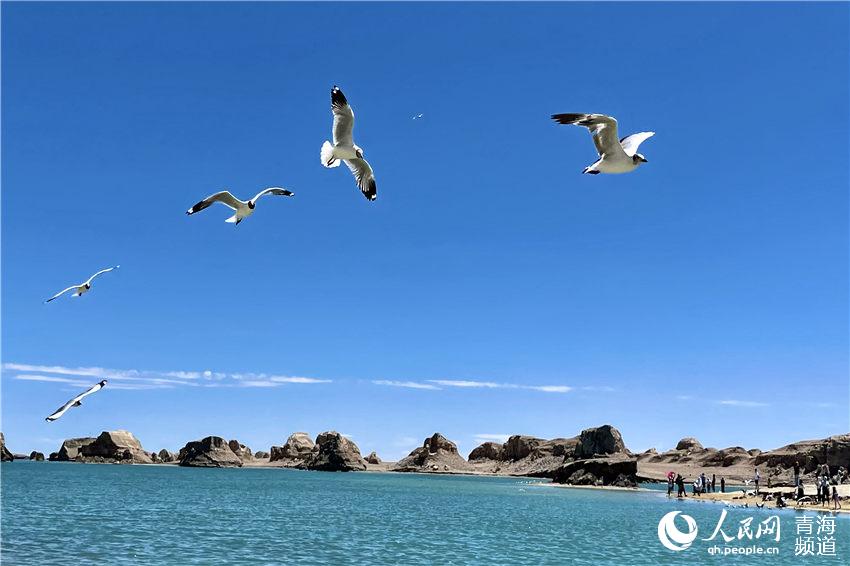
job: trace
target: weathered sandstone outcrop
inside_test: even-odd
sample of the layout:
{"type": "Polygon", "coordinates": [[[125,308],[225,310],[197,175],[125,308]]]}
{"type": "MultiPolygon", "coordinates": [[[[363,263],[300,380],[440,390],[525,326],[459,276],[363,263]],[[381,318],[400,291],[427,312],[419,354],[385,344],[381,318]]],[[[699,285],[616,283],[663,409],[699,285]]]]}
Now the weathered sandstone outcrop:
{"type": "Polygon", "coordinates": [[[215,436],[209,436],[200,440],[187,443],[180,451],[178,457],[180,466],[197,467],[242,467],[242,461],[230,448],[227,442],[223,438],[215,436]]]}
{"type": "Polygon", "coordinates": [[[408,472],[469,472],[474,471],[473,467],[459,455],[456,445],[438,432],[424,440],[423,446],[412,451],[409,455],[398,462],[392,469],[393,471],[408,472]]]}
{"type": "Polygon", "coordinates": [[[334,431],[328,431],[318,435],[312,455],[303,466],[310,470],[329,471],[362,471],[366,469],[366,464],[361,455],[359,449],[354,442],[334,431]]]}

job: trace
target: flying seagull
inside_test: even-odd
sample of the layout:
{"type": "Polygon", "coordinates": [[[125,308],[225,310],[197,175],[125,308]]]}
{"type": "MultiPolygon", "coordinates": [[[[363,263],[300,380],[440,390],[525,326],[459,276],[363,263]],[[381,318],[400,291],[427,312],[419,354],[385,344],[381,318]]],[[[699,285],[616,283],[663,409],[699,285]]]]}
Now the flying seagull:
{"type": "Polygon", "coordinates": [[[421,113],[414,116],[413,119],[414,120],[420,119],[424,117],[424,114],[421,113]]]}
{"type": "Polygon", "coordinates": [[[45,419],[46,421],[51,422],[56,420],[62,416],[66,411],[73,407],[77,407],[81,405],[81,401],[83,398],[100,390],[106,385],[107,381],[104,379],[87,390],[69,400],[52,414],[45,419]]]}
{"type": "Polygon", "coordinates": [[[251,215],[254,211],[258,199],[267,194],[286,196],[294,196],[293,192],[283,188],[271,187],[260,192],[248,201],[242,201],[233,196],[229,191],[222,191],[211,195],[193,206],[185,214],[191,215],[205,209],[216,202],[220,202],[235,211],[234,215],[225,220],[225,222],[238,224],[245,218],[251,215]]]}
{"type": "Polygon", "coordinates": [[[593,174],[606,173],[625,173],[634,170],[642,163],[648,162],[644,156],[636,152],[639,145],[654,134],[654,132],[640,132],[625,137],[617,141],[617,121],[612,117],[600,114],[569,114],[555,114],[550,117],[560,124],[569,124],[587,127],[591,132],[596,149],[600,157],[597,161],[585,168],[583,173],[593,174]]]}
{"type": "Polygon", "coordinates": [[[371,201],[375,201],[377,194],[376,184],[373,171],[369,164],[363,157],[363,150],[353,142],[354,113],[342,91],[335,85],[331,92],[332,112],[334,117],[333,124],[333,145],[328,140],[323,143],[321,150],[321,157],[322,165],[328,168],[338,167],[340,160],[344,161],[353,174],[358,186],[365,197],[371,201]]]}
{"type": "Polygon", "coordinates": [[[77,285],[73,285],[61,291],[44,302],[46,303],[52,301],[67,292],[75,289],[75,291],[72,297],[78,297],[90,290],[92,281],[98,276],[104,273],[111,271],[120,267],[117,264],[116,266],[107,268],[99,271],[93,275],[85,282],[77,285]]]}

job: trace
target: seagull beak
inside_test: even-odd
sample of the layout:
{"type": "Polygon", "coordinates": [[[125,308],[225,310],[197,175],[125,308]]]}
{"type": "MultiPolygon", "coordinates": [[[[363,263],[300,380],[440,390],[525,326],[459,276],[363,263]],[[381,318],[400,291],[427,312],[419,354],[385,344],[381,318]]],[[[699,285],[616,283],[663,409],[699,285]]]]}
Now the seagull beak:
{"type": "Polygon", "coordinates": [[[649,161],[646,158],[642,157],[641,158],[641,162],[647,163],[649,161]]]}

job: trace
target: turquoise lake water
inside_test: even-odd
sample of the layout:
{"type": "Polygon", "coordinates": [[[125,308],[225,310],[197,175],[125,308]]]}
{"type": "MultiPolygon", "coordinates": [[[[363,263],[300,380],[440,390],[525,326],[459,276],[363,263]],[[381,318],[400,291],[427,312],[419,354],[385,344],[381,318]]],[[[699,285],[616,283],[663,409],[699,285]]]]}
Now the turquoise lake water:
{"type": "MultiPolygon", "coordinates": [[[[2,539],[0,559],[3,565],[114,564],[545,564],[850,564],[850,521],[846,516],[835,519],[836,557],[794,556],[797,512],[780,511],[780,542],[764,538],[731,542],[699,540],[712,534],[724,505],[668,500],[662,491],[622,492],[557,488],[533,485],[529,479],[368,473],[341,474],[275,469],[193,469],[168,466],[130,466],[21,462],[2,464],[2,539]],[[657,535],[659,519],[673,509],[691,516],[699,526],[697,541],[679,553],[662,547],[657,535]],[[717,542],[721,546],[776,546],[780,554],[767,556],[711,556],[707,550],[717,542]]],[[[753,527],[775,511],[730,508],[722,529],[735,536],[739,522],[753,517],[753,527]]]]}

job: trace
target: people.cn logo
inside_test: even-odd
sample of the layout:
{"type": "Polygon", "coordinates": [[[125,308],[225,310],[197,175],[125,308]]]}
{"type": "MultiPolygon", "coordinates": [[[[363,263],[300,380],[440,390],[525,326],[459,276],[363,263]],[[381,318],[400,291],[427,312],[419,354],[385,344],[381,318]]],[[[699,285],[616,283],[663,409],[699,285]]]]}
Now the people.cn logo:
{"type": "Polygon", "coordinates": [[[680,511],[672,511],[663,516],[659,522],[658,527],[658,538],[663,545],[670,550],[675,551],[681,551],[689,548],[697,536],[698,528],[696,522],[691,516],[683,514],[680,517],[686,521],[688,532],[683,532],[679,530],[675,523],[675,517],[681,513],[680,511]]]}

